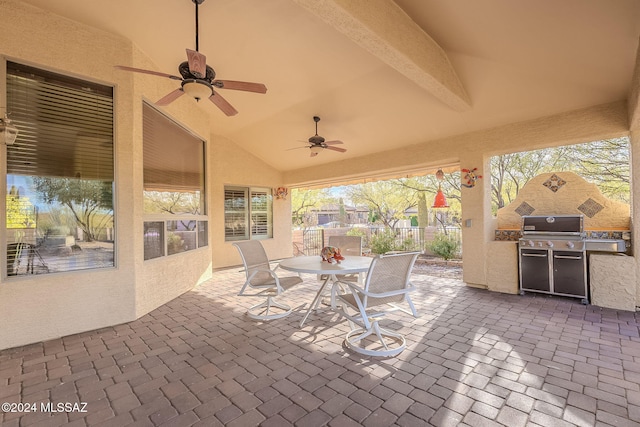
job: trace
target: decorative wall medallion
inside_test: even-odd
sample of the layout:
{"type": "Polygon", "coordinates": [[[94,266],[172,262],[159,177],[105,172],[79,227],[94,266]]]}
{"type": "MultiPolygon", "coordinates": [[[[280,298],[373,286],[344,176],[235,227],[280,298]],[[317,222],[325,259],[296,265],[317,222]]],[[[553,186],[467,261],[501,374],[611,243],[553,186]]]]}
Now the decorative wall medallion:
{"type": "Polygon", "coordinates": [[[551,191],[556,192],[563,186],[566,184],[566,181],[561,178],[555,174],[553,174],[548,180],[543,183],[543,185],[551,190],[551,191]]]}
{"type": "Polygon", "coordinates": [[[535,210],[535,208],[530,205],[526,202],[522,202],[515,210],[515,212],[519,214],[521,216],[531,215],[535,210]]]}
{"type": "Polygon", "coordinates": [[[273,191],[275,197],[278,199],[286,200],[286,198],[288,194],[288,189],[284,187],[279,187],[273,191]]]}
{"type": "Polygon", "coordinates": [[[578,210],[590,218],[592,218],[601,211],[605,207],[590,198],[588,198],[585,202],[578,207],[578,210]]]}

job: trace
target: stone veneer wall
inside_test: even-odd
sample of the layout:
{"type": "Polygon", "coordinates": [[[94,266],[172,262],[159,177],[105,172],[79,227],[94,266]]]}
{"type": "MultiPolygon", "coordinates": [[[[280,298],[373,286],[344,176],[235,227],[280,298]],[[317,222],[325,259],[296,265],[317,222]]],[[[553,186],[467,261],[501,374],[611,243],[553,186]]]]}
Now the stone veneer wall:
{"type": "Polygon", "coordinates": [[[630,231],[630,206],[626,204],[609,199],[602,194],[598,187],[572,172],[552,172],[538,175],[527,183],[519,192],[515,200],[507,206],[498,210],[497,219],[498,230],[496,234],[497,240],[511,240],[509,236],[517,236],[521,227],[522,216],[531,215],[559,215],[582,214],[584,218],[584,229],[591,232],[592,238],[623,238],[623,233],[630,231]]]}

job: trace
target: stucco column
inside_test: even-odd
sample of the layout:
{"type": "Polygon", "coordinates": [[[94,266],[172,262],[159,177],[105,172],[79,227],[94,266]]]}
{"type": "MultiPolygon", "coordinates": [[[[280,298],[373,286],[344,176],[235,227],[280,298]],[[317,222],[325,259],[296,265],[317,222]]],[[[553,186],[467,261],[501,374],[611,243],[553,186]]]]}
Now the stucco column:
{"type": "MultiPolygon", "coordinates": [[[[630,133],[630,141],[631,163],[630,173],[631,191],[631,218],[633,254],[635,261],[636,272],[635,277],[639,277],[640,269],[640,250],[640,215],[635,213],[640,212],[640,130],[635,130],[630,133]]],[[[640,284],[636,282],[636,303],[640,302],[640,284]]]]}
{"type": "Polygon", "coordinates": [[[461,172],[462,187],[461,191],[463,259],[463,279],[468,285],[486,287],[486,278],[485,259],[487,251],[487,243],[493,231],[492,229],[493,223],[490,208],[490,175],[489,158],[485,159],[481,153],[469,153],[461,157],[460,168],[470,170],[477,168],[475,175],[483,177],[478,179],[473,187],[466,187],[465,172],[461,172]]]}

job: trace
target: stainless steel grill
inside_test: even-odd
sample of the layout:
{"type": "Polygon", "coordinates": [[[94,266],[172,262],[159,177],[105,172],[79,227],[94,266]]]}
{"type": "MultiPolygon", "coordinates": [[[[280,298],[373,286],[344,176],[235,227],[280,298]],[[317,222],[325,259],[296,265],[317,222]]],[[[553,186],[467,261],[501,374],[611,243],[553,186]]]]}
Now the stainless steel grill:
{"type": "Polygon", "coordinates": [[[556,216],[524,216],[522,224],[522,237],[519,242],[520,289],[521,293],[528,291],[581,298],[584,304],[588,304],[587,261],[587,248],[583,224],[583,215],[558,215],[556,216]]]}

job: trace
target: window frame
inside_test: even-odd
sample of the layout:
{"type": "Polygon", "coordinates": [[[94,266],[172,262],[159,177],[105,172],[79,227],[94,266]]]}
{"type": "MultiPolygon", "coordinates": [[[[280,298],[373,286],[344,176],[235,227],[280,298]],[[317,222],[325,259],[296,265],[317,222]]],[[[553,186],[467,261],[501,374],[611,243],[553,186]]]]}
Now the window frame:
{"type": "MultiPolygon", "coordinates": [[[[9,156],[7,150],[2,150],[0,172],[4,178],[4,194],[0,206],[5,212],[0,223],[2,239],[1,262],[2,271],[0,275],[3,279],[18,279],[33,276],[47,277],[51,274],[80,273],[90,273],[118,267],[117,209],[116,140],[116,87],[111,83],[95,79],[82,75],[73,75],[64,70],[54,70],[40,64],[28,63],[15,59],[0,55],[0,106],[6,106],[5,111],[12,112],[7,104],[9,96],[8,78],[10,74],[8,68],[10,63],[14,67],[20,72],[31,72],[37,79],[41,79],[43,87],[47,89],[46,85],[63,88],[58,91],[46,91],[54,97],[64,93],[78,93],[85,90],[95,95],[95,99],[88,101],[93,105],[100,103],[99,97],[109,97],[108,107],[111,112],[108,124],[111,130],[105,134],[100,134],[100,139],[110,135],[110,160],[108,169],[98,167],[88,168],[82,165],[93,164],[94,158],[88,161],[86,157],[80,155],[76,160],[74,176],[38,173],[10,173],[8,164],[9,156]],[[38,260],[33,263],[27,262],[27,271],[32,264],[31,270],[23,274],[8,274],[7,244],[9,240],[8,223],[6,214],[10,175],[14,176],[59,178],[93,182],[99,182],[110,187],[110,208],[103,215],[110,215],[110,227],[99,227],[99,235],[110,242],[112,255],[109,263],[105,264],[103,259],[89,259],[90,265],[73,268],[49,270],[55,263],[55,256],[51,264],[49,258],[38,250],[39,245],[27,244],[27,249],[38,260]],[[43,267],[45,271],[33,271],[33,264],[37,267],[43,267]],[[86,177],[84,172],[89,172],[86,177]]],[[[88,242],[82,237],[87,232],[77,227],[76,243],[70,247],[72,254],[82,250],[83,246],[79,246],[77,242],[88,242]]],[[[75,150],[82,151],[93,146],[85,141],[74,145],[75,150]]],[[[12,117],[19,130],[22,125],[16,118],[12,117]]],[[[34,139],[29,144],[39,144],[34,139]]],[[[88,99],[79,98],[87,103],[88,99]]],[[[40,240],[36,232],[36,240],[40,240]]],[[[68,237],[65,243],[68,247],[68,237]]],[[[91,128],[90,132],[97,131],[91,128]]]]}
{"type": "MultiPolygon", "coordinates": [[[[144,108],[148,107],[179,130],[202,143],[202,187],[200,191],[200,206],[203,214],[181,213],[173,215],[168,213],[148,213],[143,211],[143,232],[148,229],[148,225],[161,223],[161,233],[162,247],[150,250],[157,254],[151,257],[147,250],[148,235],[144,234],[144,261],[159,259],[208,247],[210,239],[208,235],[209,229],[208,201],[207,196],[208,191],[207,180],[207,140],[194,132],[172,117],[161,111],[151,103],[143,100],[143,121],[144,119],[144,108]],[[194,224],[193,230],[189,227],[188,231],[193,232],[192,246],[187,244],[185,250],[176,250],[174,243],[170,242],[174,230],[170,230],[170,224],[180,222],[194,224]],[[203,237],[202,232],[207,233],[203,237]]],[[[143,202],[145,199],[145,183],[143,177],[143,202]]],[[[143,170],[145,165],[144,154],[143,156],[143,170]]],[[[149,190],[150,192],[159,190],[149,190]]]]}
{"type": "Polygon", "coordinates": [[[246,240],[264,240],[273,238],[273,197],[271,189],[267,187],[254,186],[224,185],[224,192],[223,212],[224,220],[224,234],[225,242],[232,242],[246,240]],[[232,191],[236,194],[242,193],[242,198],[243,202],[239,204],[238,209],[229,209],[227,203],[228,197],[232,191]],[[228,234],[228,230],[236,227],[228,227],[229,222],[244,222],[242,229],[243,233],[228,234]],[[264,196],[264,209],[259,209],[256,198],[264,196]],[[255,224],[257,216],[264,216],[264,221],[260,224],[255,224]],[[235,213],[241,218],[230,221],[230,215],[235,213]],[[264,232],[258,232],[258,230],[264,230],[264,232]]]}

